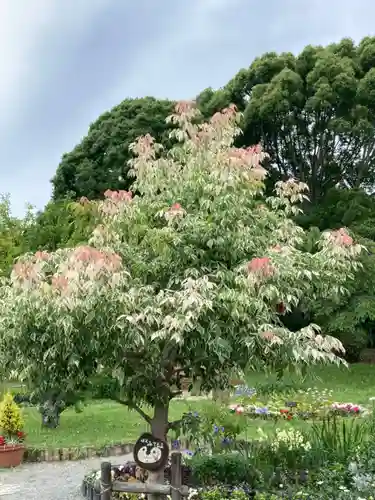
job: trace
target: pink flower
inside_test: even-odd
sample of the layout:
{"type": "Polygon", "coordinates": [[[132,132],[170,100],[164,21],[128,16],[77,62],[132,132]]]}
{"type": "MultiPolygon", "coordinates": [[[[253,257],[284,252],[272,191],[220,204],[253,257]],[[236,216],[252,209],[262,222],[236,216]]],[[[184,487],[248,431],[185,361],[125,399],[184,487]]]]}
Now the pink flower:
{"type": "Polygon", "coordinates": [[[165,218],[168,220],[181,217],[184,216],[185,212],[186,211],[182,208],[181,204],[176,202],[177,203],[172,204],[170,208],[165,212],[165,218]]]}
{"type": "Polygon", "coordinates": [[[31,262],[18,262],[13,266],[13,271],[16,277],[21,280],[25,280],[27,281],[34,282],[38,281],[38,273],[36,269],[36,266],[31,262]]]}
{"type": "Polygon", "coordinates": [[[192,110],[196,108],[196,103],[193,101],[189,101],[185,100],[184,102],[183,100],[178,102],[177,102],[175,106],[175,111],[178,115],[182,115],[183,114],[188,113],[192,110]]]}
{"type": "Polygon", "coordinates": [[[261,145],[259,144],[251,146],[250,146],[246,148],[246,152],[247,151],[252,154],[257,154],[261,153],[262,149],[261,145]]]}
{"type": "Polygon", "coordinates": [[[272,265],[269,257],[263,257],[261,258],[254,258],[248,263],[247,267],[249,272],[257,274],[263,277],[269,277],[273,275],[274,273],[274,268],[272,265]]]}
{"type": "Polygon", "coordinates": [[[98,267],[106,268],[109,270],[116,270],[120,268],[122,263],[121,258],[117,253],[111,252],[100,251],[95,248],[88,246],[82,246],[75,249],[73,253],[73,258],[78,261],[89,263],[94,263],[98,265],[98,267]]]}
{"type": "Polygon", "coordinates": [[[339,230],[335,231],[334,230],[331,234],[334,240],[338,245],[343,246],[351,246],[353,243],[353,239],[352,239],[344,228],[340,228],[339,230]]]}
{"type": "Polygon", "coordinates": [[[170,210],[174,211],[179,210],[181,210],[181,205],[179,203],[175,203],[171,206],[170,210]]]}
{"type": "Polygon", "coordinates": [[[236,414],[243,414],[245,410],[243,406],[237,406],[235,410],[236,414]]]}
{"type": "Polygon", "coordinates": [[[35,254],[35,259],[38,260],[47,261],[49,258],[49,254],[47,252],[43,251],[37,251],[35,254]]]}
{"type": "Polygon", "coordinates": [[[59,275],[56,275],[52,277],[52,287],[58,290],[66,290],[68,286],[69,283],[67,278],[63,276],[59,275]]]}
{"type": "Polygon", "coordinates": [[[114,191],[113,191],[109,189],[104,192],[104,197],[115,202],[124,201],[131,201],[132,199],[132,193],[124,190],[114,191]]]}
{"type": "Polygon", "coordinates": [[[265,331],[267,332],[262,332],[261,335],[262,338],[269,341],[273,339],[275,336],[275,334],[269,331],[265,331]]]}
{"type": "Polygon", "coordinates": [[[278,253],[282,251],[282,247],[278,244],[276,245],[272,247],[271,246],[271,251],[278,253]]]}

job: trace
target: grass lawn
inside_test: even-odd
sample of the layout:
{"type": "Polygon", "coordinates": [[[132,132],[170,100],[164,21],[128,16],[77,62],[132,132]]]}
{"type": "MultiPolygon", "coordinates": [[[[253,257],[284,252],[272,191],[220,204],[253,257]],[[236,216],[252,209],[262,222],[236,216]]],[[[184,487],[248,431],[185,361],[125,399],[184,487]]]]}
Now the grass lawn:
{"type": "MultiPolygon", "coordinates": [[[[141,433],[147,430],[147,424],[140,418],[136,412],[127,410],[126,407],[108,401],[102,402],[96,401],[87,403],[82,413],[76,413],[73,408],[62,413],[60,427],[53,430],[42,428],[40,415],[35,408],[24,408],[25,428],[28,435],[27,443],[29,447],[42,447],[49,448],[94,446],[98,447],[121,442],[134,442],[141,433]]],[[[334,399],[339,402],[349,402],[366,405],[370,397],[375,396],[375,365],[355,364],[348,369],[331,367],[317,370],[311,370],[310,376],[303,381],[291,376],[284,379],[286,384],[294,385],[296,389],[312,387],[332,389],[334,399]]],[[[211,404],[204,400],[195,401],[191,400],[177,400],[171,403],[170,420],[178,419],[182,413],[190,410],[201,411],[205,405],[211,404]]],[[[269,430],[275,427],[274,422],[249,419],[246,437],[251,437],[255,436],[259,427],[269,430]]],[[[272,383],[277,379],[257,374],[250,374],[247,381],[250,387],[257,384],[272,383]]],[[[292,423],[279,421],[275,426],[279,427],[286,425],[305,426],[310,424],[302,421],[292,423]]]]}
{"type": "MultiPolygon", "coordinates": [[[[41,417],[37,409],[29,407],[24,408],[25,430],[28,436],[27,443],[29,447],[49,447],[53,448],[94,446],[98,447],[118,443],[130,443],[135,442],[141,433],[148,430],[148,424],[135,412],[129,410],[122,405],[107,401],[92,401],[85,406],[83,412],[77,414],[73,408],[62,412],[60,426],[56,429],[47,429],[41,426],[41,417]]],[[[176,401],[171,405],[170,416],[171,420],[177,419],[190,408],[188,403],[183,401],[176,401]]],[[[200,409],[207,402],[193,402],[198,404],[200,409]]],[[[194,403],[194,409],[198,406],[194,403]]]]}

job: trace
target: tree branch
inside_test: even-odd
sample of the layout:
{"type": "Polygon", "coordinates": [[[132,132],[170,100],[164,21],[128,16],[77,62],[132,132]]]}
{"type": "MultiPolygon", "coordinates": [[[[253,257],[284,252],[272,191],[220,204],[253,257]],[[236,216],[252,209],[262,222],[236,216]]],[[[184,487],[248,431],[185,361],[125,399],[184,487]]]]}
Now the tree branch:
{"type": "Polygon", "coordinates": [[[182,391],[180,390],[176,390],[178,391],[170,391],[170,399],[172,399],[177,396],[182,395],[182,391]]]}
{"type": "Polygon", "coordinates": [[[128,406],[128,408],[132,409],[135,411],[150,425],[152,420],[150,416],[145,413],[141,408],[134,403],[128,400],[123,400],[119,398],[113,397],[112,400],[122,405],[128,406]]]}

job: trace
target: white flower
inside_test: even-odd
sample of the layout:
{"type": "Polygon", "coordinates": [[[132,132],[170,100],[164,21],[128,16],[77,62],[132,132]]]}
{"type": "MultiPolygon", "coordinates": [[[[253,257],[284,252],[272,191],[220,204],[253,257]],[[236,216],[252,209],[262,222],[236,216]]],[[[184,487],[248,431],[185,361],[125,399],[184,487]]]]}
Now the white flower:
{"type": "Polygon", "coordinates": [[[355,462],[351,462],[348,467],[349,472],[352,474],[354,474],[358,472],[358,464],[355,462]]]}

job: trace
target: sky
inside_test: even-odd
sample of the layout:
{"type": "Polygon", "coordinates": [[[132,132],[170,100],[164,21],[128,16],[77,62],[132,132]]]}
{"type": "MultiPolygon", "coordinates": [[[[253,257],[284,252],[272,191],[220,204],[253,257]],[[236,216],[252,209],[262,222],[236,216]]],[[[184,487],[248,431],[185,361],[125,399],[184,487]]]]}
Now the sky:
{"type": "Polygon", "coordinates": [[[226,84],[241,68],[249,66],[255,57],[269,50],[299,52],[307,44],[327,44],[348,36],[358,41],[365,35],[374,35],[375,1],[368,0],[250,0],[0,0],[0,193],[10,193],[13,215],[22,216],[27,202],[40,209],[48,202],[52,191],[50,183],[63,153],[71,150],[87,132],[89,125],[101,114],[126,98],[150,95],[161,98],[184,99],[194,98],[202,89],[209,87],[218,88],[226,84]]]}

